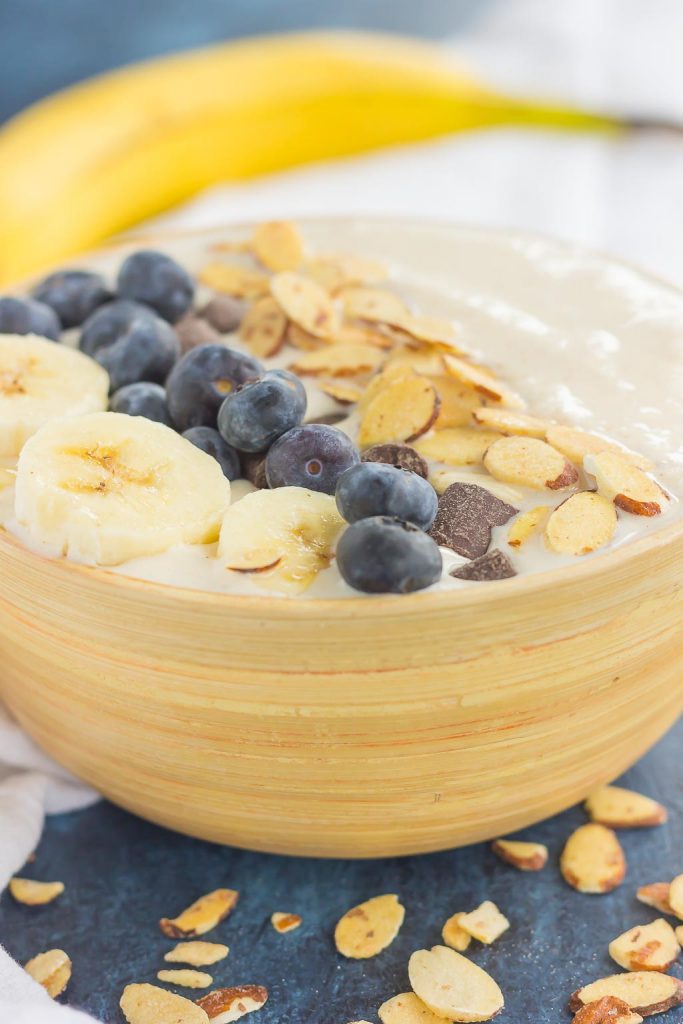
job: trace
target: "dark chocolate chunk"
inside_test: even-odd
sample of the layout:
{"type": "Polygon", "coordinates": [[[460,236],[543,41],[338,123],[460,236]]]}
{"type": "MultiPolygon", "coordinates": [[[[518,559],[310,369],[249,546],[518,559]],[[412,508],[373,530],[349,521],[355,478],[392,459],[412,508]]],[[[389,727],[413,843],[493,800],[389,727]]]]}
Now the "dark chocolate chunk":
{"type": "Polygon", "coordinates": [[[456,578],[474,581],[490,581],[511,578],[517,574],[509,559],[497,548],[492,550],[468,563],[451,571],[449,575],[456,578]]]}
{"type": "Polygon", "coordinates": [[[210,344],[222,344],[221,335],[206,321],[192,314],[187,314],[178,321],[174,326],[180,341],[183,354],[199,346],[210,344]]]}
{"type": "Polygon", "coordinates": [[[247,309],[248,305],[244,300],[228,296],[215,296],[199,313],[215,330],[222,334],[233,332],[239,327],[247,309]]]}
{"type": "Polygon", "coordinates": [[[430,534],[438,544],[449,548],[462,556],[473,559],[486,553],[490,544],[492,527],[506,524],[519,510],[504,502],[487,489],[475,484],[457,482],[450,485],[440,497],[438,511],[430,534]]]}
{"type": "Polygon", "coordinates": [[[256,487],[260,489],[267,489],[268,487],[265,470],[266,452],[260,453],[241,453],[242,472],[244,477],[256,487]]]}
{"type": "Polygon", "coordinates": [[[428,478],[428,465],[425,459],[413,448],[405,444],[391,443],[376,444],[363,452],[361,458],[363,462],[371,462],[382,463],[413,472],[426,479],[428,478]]]}

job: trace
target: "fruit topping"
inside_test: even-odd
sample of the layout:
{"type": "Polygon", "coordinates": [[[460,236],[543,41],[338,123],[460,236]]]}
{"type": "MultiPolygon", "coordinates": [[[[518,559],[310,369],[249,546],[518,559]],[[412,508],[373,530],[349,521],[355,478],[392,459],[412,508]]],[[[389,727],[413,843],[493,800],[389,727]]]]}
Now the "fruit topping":
{"type": "Polygon", "coordinates": [[[199,347],[187,353],[175,365],[166,383],[169,409],[177,429],[182,432],[194,426],[209,426],[216,427],[218,412],[226,397],[247,381],[260,377],[264,372],[262,365],[254,358],[236,350],[219,344],[199,347]]]}
{"type": "Polygon", "coordinates": [[[166,321],[174,323],[189,310],[194,297],[194,281],[184,267],[162,252],[140,250],[128,256],[121,265],[117,280],[117,291],[122,298],[136,301],[152,308],[166,321]]]}
{"type": "Polygon", "coordinates": [[[55,341],[59,339],[61,327],[60,322],[54,310],[43,302],[28,298],[4,297],[0,296],[0,334],[15,335],[35,335],[55,341]]]}
{"type": "Polygon", "coordinates": [[[411,523],[423,530],[429,530],[436,515],[438,503],[437,495],[432,486],[419,475],[386,464],[361,462],[346,470],[339,479],[336,490],[337,507],[349,524],[373,516],[394,517],[411,523]]]}
{"type": "Polygon", "coordinates": [[[110,376],[112,392],[125,385],[140,381],[163,383],[180,354],[180,342],[172,327],[147,307],[136,302],[119,299],[101,306],[84,322],[80,339],[81,351],[90,356],[106,369],[110,376]]]}
{"type": "Polygon", "coordinates": [[[361,520],[349,526],[341,536],[337,549],[337,564],[342,577],[352,588],[368,593],[408,593],[423,589],[437,582],[442,573],[442,557],[437,545],[430,537],[413,524],[386,517],[378,516],[361,520]]]}
{"type": "Polygon", "coordinates": [[[132,416],[142,416],[169,426],[173,426],[167,404],[166,391],[161,385],[147,382],[138,382],[121,387],[111,396],[110,403],[111,411],[132,416]]]}
{"type": "Polygon", "coordinates": [[[82,270],[63,270],[49,275],[33,288],[32,295],[34,299],[47,305],[53,309],[64,329],[78,327],[100,306],[112,298],[104,280],[100,274],[82,270]]]}
{"type": "Polygon", "coordinates": [[[447,547],[466,558],[475,559],[487,553],[490,544],[492,527],[506,524],[518,510],[500,499],[485,488],[475,484],[457,482],[450,485],[439,498],[437,515],[430,532],[431,537],[440,545],[447,547]]]}
{"type": "Polygon", "coordinates": [[[275,440],[301,423],[306,409],[306,394],[300,382],[294,375],[282,370],[273,370],[256,379],[239,386],[225,398],[218,413],[218,429],[226,441],[240,451],[252,453],[266,451],[275,440]]]}
{"type": "Polygon", "coordinates": [[[231,481],[238,479],[241,475],[240,457],[237,451],[225,441],[219,432],[213,428],[205,426],[191,427],[183,433],[183,437],[216,460],[226,478],[231,481]]]}
{"type": "Polygon", "coordinates": [[[266,476],[270,487],[297,486],[333,495],[340,477],[346,470],[360,461],[360,457],[354,444],[345,433],[335,426],[320,424],[306,424],[287,431],[271,446],[266,458],[266,476]]]}

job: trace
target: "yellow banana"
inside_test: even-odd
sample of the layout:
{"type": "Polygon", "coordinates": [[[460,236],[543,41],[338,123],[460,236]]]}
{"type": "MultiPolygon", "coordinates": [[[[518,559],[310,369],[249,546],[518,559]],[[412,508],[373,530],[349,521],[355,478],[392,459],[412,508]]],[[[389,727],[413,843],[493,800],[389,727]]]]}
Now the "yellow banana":
{"type": "Polygon", "coordinates": [[[53,264],[181,201],[212,183],[249,177],[299,163],[501,123],[521,123],[583,129],[614,128],[613,120],[572,110],[506,99],[453,68],[436,47],[392,37],[348,33],[326,34],[306,33],[230,43],[156,60],[109,73],[52,96],[21,113],[0,131],[0,284],[53,264]]]}

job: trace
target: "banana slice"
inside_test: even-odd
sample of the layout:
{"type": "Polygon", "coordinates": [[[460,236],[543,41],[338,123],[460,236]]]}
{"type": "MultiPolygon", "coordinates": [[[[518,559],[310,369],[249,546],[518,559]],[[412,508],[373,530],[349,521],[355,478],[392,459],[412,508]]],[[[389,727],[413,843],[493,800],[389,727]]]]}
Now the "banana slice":
{"type": "Polygon", "coordinates": [[[35,540],[47,544],[51,550],[79,561],[103,565],[116,565],[136,557],[158,553],[175,545],[208,543],[218,539],[221,522],[230,500],[230,486],[217,461],[166,426],[141,417],[106,412],[59,420],[40,430],[24,447],[18,463],[15,506],[16,518],[35,540]]]}
{"type": "Polygon", "coordinates": [[[224,519],[219,542],[218,556],[228,570],[250,574],[255,583],[267,589],[284,593],[296,593],[304,591],[320,571],[331,564],[335,540],[345,524],[337,510],[335,500],[332,496],[298,487],[282,487],[271,490],[260,490],[247,495],[237,504],[229,508],[224,519]]]}
{"type": "Polygon", "coordinates": [[[107,372],[93,360],[78,351],[33,335],[0,335],[0,457],[16,457],[27,440],[46,423],[56,418],[89,413],[106,409],[108,403],[109,381],[107,372]]]}

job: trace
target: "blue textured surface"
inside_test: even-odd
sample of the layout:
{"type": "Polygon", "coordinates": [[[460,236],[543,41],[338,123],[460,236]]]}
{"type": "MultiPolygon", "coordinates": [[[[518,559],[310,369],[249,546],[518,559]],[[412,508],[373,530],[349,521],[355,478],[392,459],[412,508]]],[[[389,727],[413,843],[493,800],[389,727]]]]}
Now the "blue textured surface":
{"type": "MultiPolygon", "coordinates": [[[[670,878],[683,870],[683,721],[624,778],[628,786],[660,798],[670,810],[670,823],[662,828],[620,833],[630,868],[624,886],[607,896],[580,896],[562,882],[556,863],[565,839],[586,817],[578,807],[529,830],[527,835],[548,844],[552,858],[540,874],[523,874],[497,860],[486,845],[420,857],[364,862],[306,860],[246,853],[179,836],[139,820],[107,804],[50,819],[35,862],[24,872],[38,878],[64,880],[67,890],[59,900],[43,909],[17,906],[6,893],[0,902],[0,939],[21,962],[47,947],[64,947],[75,965],[65,1001],[86,1008],[108,1024],[122,1022],[117,1000],[126,983],[153,980],[172,941],[161,936],[157,919],[177,913],[202,893],[218,886],[236,887],[243,894],[232,916],[206,937],[230,945],[230,957],[211,968],[216,985],[258,983],[267,985],[271,999],[253,1024],[344,1024],[361,1019],[376,1021],[380,1002],[408,987],[406,964],[412,950],[439,942],[442,922],[455,911],[472,908],[485,898],[493,899],[511,919],[511,929],[490,949],[473,942],[471,957],[494,975],[505,992],[507,1007],[501,1020],[513,1024],[556,1024],[569,1019],[565,1009],[568,995],[581,984],[618,970],[607,955],[607,943],[628,927],[653,920],[659,914],[634,900],[637,885],[670,878]],[[366,962],[345,960],[335,952],[332,937],[335,922],[347,908],[373,895],[398,892],[407,910],[405,923],[396,941],[381,956],[366,962]],[[268,918],[275,909],[302,914],[302,928],[282,937],[273,931],[268,918]]],[[[681,1024],[683,1007],[662,1018],[669,1024],[681,1024]]],[[[672,972],[683,977],[680,964],[672,972]]]]}

